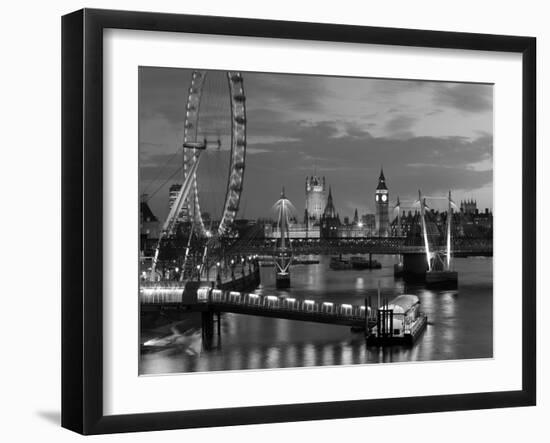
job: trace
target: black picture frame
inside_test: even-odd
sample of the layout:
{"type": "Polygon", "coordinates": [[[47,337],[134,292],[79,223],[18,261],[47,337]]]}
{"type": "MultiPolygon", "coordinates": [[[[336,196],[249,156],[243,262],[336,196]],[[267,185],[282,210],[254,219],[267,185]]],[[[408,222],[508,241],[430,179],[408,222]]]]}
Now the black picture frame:
{"type": "Polygon", "coordinates": [[[94,434],[294,421],[525,406],[536,404],[536,38],[525,37],[417,30],[203,16],[83,9],[64,16],[62,20],[62,426],[83,434],[94,434]],[[522,120],[523,197],[522,218],[522,269],[523,273],[521,306],[522,328],[522,389],[513,391],[311,403],[106,416],[103,412],[102,275],[102,251],[103,69],[103,30],[109,28],[308,40],[508,52],[521,54],[523,75],[522,120]]]}

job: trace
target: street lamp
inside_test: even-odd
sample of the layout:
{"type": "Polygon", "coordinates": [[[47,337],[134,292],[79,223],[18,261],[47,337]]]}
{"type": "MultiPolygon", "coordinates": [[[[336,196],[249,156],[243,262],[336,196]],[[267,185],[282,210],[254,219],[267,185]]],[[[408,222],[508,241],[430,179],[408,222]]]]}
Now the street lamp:
{"type": "Polygon", "coordinates": [[[200,269],[201,267],[199,263],[196,267],[197,271],[197,281],[201,282],[200,281],[200,269]]]}

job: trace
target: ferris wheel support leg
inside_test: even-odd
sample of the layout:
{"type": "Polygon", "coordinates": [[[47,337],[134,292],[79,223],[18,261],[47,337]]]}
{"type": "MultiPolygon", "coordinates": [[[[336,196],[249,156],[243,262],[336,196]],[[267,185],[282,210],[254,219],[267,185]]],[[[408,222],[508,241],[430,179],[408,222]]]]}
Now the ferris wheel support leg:
{"type": "Polygon", "coordinates": [[[152,264],[150,280],[154,282],[154,278],[161,242],[164,236],[172,234],[178,214],[179,214],[184,203],[187,198],[192,186],[193,182],[192,178],[197,169],[200,158],[201,150],[198,150],[195,156],[195,160],[190,170],[191,173],[187,176],[174,202],[166,220],[165,221],[156,246],[152,264]]]}

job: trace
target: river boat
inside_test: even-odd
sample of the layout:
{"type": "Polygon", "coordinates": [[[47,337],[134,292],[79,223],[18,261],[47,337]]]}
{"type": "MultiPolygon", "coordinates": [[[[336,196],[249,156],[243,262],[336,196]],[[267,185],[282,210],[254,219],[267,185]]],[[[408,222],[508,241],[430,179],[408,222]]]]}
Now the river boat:
{"type": "Polygon", "coordinates": [[[367,345],[381,346],[392,345],[411,345],[415,343],[426,329],[427,323],[427,317],[424,313],[420,311],[420,300],[416,295],[408,294],[404,294],[395,298],[378,309],[376,326],[370,329],[367,334],[367,345]]]}
{"type": "Polygon", "coordinates": [[[343,259],[340,257],[331,257],[330,264],[329,262],[329,267],[334,270],[350,270],[352,269],[352,265],[350,261],[348,260],[343,259]]]}
{"type": "Polygon", "coordinates": [[[356,257],[350,257],[350,261],[352,269],[362,270],[363,269],[380,269],[383,267],[379,261],[365,258],[366,257],[358,256],[356,257]]]}

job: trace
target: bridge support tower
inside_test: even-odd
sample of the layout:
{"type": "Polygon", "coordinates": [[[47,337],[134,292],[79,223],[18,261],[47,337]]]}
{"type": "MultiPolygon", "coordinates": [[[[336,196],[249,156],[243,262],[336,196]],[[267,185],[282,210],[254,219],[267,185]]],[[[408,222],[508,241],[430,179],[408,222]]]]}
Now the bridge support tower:
{"type": "Polygon", "coordinates": [[[402,265],[400,271],[403,277],[415,280],[424,280],[427,269],[428,271],[428,266],[426,261],[426,257],[424,253],[410,253],[408,254],[403,254],[402,265]]]}
{"type": "Polygon", "coordinates": [[[217,323],[216,327],[218,339],[217,340],[217,346],[221,345],[220,344],[221,330],[221,313],[218,311],[215,312],[210,310],[201,312],[201,328],[203,345],[206,349],[210,349],[213,347],[214,341],[215,323],[217,323]]]}
{"type": "Polygon", "coordinates": [[[278,249],[275,254],[274,258],[276,270],[276,289],[285,289],[290,287],[290,266],[292,258],[291,252],[283,249],[278,249]]]}
{"type": "Polygon", "coordinates": [[[214,313],[211,311],[205,311],[201,313],[201,320],[202,338],[208,340],[212,340],[214,333],[214,313]]]}
{"type": "Polygon", "coordinates": [[[274,260],[276,276],[276,289],[285,289],[290,287],[290,268],[292,261],[292,251],[289,233],[290,215],[289,213],[292,207],[291,203],[285,196],[284,188],[283,188],[280,199],[276,202],[275,207],[278,213],[278,226],[280,234],[280,239],[277,241],[274,253],[274,260]]]}

